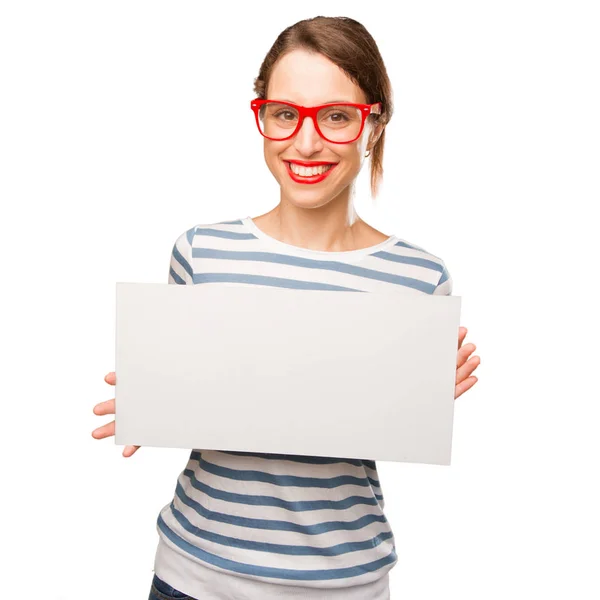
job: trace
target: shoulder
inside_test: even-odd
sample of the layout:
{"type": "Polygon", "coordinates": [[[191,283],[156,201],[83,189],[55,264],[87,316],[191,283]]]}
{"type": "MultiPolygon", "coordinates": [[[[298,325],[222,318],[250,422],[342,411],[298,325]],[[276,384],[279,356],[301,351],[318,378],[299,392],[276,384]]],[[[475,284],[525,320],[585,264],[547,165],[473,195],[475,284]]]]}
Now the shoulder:
{"type": "Polygon", "coordinates": [[[204,222],[196,224],[182,232],[177,238],[176,243],[188,244],[191,248],[195,244],[201,244],[202,238],[206,236],[211,237],[228,237],[235,238],[241,235],[248,235],[242,218],[215,222],[204,222]]]}
{"type": "Polygon", "coordinates": [[[174,247],[179,248],[192,247],[193,243],[196,234],[197,224],[180,233],[175,240],[174,247]]]}
{"type": "Polygon", "coordinates": [[[409,255],[420,261],[426,262],[436,268],[441,273],[445,265],[444,261],[438,254],[434,253],[422,246],[420,246],[408,240],[396,236],[396,242],[392,248],[405,255],[409,255]]]}
{"type": "Polygon", "coordinates": [[[397,240],[393,247],[398,252],[405,256],[409,256],[412,262],[417,265],[422,266],[435,272],[436,282],[432,293],[436,295],[451,295],[453,282],[449,271],[444,260],[436,253],[434,253],[422,246],[416,244],[410,241],[396,236],[397,240]]]}

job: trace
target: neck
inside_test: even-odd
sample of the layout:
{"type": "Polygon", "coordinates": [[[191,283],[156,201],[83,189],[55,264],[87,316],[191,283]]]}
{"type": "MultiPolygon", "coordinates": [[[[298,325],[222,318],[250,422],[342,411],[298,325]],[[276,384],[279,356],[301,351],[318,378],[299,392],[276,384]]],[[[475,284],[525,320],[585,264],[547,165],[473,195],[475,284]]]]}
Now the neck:
{"type": "Polygon", "coordinates": [[[339,196],[321,206],[307,208],[289,202],[282,193],[279,205],[269,212],[261,216],[260,221],[262,229],[271,236],[285,243],[314,250],[325,251],[345,251],[358,249],[361,245],[361,239],[364,235],[365,223],[357,216],[351,197],[352,191],[349,185],[339,196]]]}

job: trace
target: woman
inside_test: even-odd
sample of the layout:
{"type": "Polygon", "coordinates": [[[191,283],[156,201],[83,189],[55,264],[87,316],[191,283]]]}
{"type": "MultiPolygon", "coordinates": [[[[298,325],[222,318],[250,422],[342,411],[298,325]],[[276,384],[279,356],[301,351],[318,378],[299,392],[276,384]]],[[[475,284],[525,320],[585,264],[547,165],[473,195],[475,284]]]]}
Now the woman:
{"type": "MultiPolygon", "coordinates": [[[[364,27],[352,19],[318,17],[296,23],[282,32],[264,60],[254,85],[257,98],[251,104],[259,132],[264,136],[264,160],[281,187],[279,205],[260,217],[195,226],[180,235],[173,246],[168,283],[189,284],[228,282],[298,288],[442,294],[450,295],[453,282],[442,260],[419,247],[374,229],[356,215],[352,202],[355,181],[366,156],[371,156],[371,189],[374,197],[381,179],[385,126],[392,116],[392,90],[377,45],[364,27]]],[[[159,537],[150,600],[177,598],[308,598],[389,599],[388,573],[397,561],[393,534],[383,511],[384,501],[375,461],[365,460],[203,450],[194,450],[178,479],[174,500],[161,510],[157,523],[159,537]]],[[[477,379],[471,374],[480,362],[477,357],[468,358],[475,345],[461,346],[467,329],[460,328],[455,398],[471,387],[477,379]]],[[[114,413],[114,398],[95,407],[95,414],[114,413]]],[[[93,432],[98,439],[114,434],[114,421],[93,432]]],[[[123,454],[130,457],[139,447],[127,446],[123,454]]],[[[115,385],[115,373],[109,373],[104,380],[115,385]]]]}

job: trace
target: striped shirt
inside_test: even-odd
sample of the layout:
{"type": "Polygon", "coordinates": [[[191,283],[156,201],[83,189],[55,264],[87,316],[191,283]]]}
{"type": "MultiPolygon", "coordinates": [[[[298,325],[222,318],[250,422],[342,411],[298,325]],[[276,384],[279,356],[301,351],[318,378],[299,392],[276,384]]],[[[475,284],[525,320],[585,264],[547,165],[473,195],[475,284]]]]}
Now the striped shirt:
{"type": "MultiPolygon", "coordinates": [[[[388,573],[397,562],[394,535],[384,513],[384,498],[375,460],[367,460],[193,449],[184,470],[179,474],[173,500],[162,508],[156,522],[159,539],[154,568],[158,577],[196,599],[244,598],[332,598],[382,600],[389,598],[388,573]]],[[[238,220],[197,225],[179,235],[172,250],[168,282],[179,285],[225,283],[283,287],[304,290],[328,290],[451,295],[453,282],[443,261],[420,247],[394,236],[374,246],[351,251],[331,252],[306,249],[276,240],[260,230],[249,216],[238,220]]]]}

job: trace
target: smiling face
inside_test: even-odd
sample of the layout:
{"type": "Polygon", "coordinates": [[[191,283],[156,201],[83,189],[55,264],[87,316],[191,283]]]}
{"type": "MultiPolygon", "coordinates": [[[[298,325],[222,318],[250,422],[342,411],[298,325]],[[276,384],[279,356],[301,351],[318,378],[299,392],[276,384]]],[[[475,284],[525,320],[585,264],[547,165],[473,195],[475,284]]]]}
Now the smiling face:
{"type": "MultiPolygon", "coordinates": [[[[334,200],[347,201],[352,185],[362,166],[366,149],[372,147],[369,136],[380,134],[380,127],[374,132],[369,118],[366,122],[362,134],[356,141],[345,144],[332,143],[323,139],[316,130],[312,119],[306,118],[297,134],[289,140],[275,141],[264,138],[264,156],[269,169],[281,187],[281,199],[296,206],[306,208],[317,208],[334,200]],[[308,173],[300,169],[299,175],[293,172],[288,161],[296,161],[300,163],[334,163],[332,169],[323,176],[311,178],[314,182],[303,181],[302,176],[308,173]]],[[[281,58],[274,67],[269,81],[266,98],[272,100],[282,100],[309,107],[335,102],[368,103],[364,92],[336,65],[324,56],[304,50],[294,50],[281,58]]]]}

